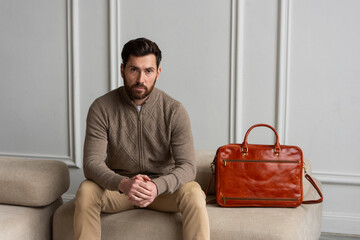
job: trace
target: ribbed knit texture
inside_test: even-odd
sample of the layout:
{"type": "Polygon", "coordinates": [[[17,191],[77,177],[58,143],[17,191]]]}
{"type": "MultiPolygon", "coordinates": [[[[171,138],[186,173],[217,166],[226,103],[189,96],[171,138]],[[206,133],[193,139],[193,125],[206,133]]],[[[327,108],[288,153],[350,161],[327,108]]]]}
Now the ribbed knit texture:
{"type": "Polygon", "coordinates": [[[128,96],[124,88],[120,87],[95,100],[88,112],[84,152],[84,171],[85,177],[94,181],[105,189],[117,190],[120,183],[125,177],[131,177],[137,174],[145,174],[150,176],[158,189],[158,194],[174,192],[186,182],[194,180],[196,171],[193,142],[189,117],[183,105],[155,87],[139,113],[135,104],[128,96]]]}

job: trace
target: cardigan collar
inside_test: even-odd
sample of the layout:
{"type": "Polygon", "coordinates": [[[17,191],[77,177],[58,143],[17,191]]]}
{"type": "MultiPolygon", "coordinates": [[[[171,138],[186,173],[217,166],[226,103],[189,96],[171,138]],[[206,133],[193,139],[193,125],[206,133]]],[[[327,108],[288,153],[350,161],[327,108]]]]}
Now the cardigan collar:
{"type": "MultiPolygon", "coordinates": [[[[157,101],[158,97],[160,93],[160,91],[155,87],[154,87],[148,98],[142,105],[143,108],[145,105],[150,107],[154,105],[157,101]]],[[[121,99],[125,101],[125,103],[129,104],[133,106],[137,107],[137,106],[133,100],[129,97],[126,91],[124,86],[120,87],[119,86],[119,91],[121,99]]]]}

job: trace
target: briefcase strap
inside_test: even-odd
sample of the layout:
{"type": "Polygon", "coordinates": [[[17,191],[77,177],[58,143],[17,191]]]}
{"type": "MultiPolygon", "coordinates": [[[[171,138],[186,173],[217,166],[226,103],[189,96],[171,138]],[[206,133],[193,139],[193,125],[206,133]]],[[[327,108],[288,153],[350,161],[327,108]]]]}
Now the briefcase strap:
{"type": "Polygon", "coordinates": [[[317,192],[319,194],[320,198],[316,200],[308,200],[301,202],[304,204],[312,204],[321,203],[323,200],[323,195],[321,191],[313,179],[307,172],[307,167],[305,162],[303,162],[303,167],[305,175],[305,178],[310,182],[317,192]]]}
{"type": "Polygon", "coordinates": [[[308,200],[301,202],[304,204],[314,204],[321,203],[323,200],[323,195],[319,188],[313,179],[309,174],[305,173],[305,177],[312,185],[316,190],[320,197],[319,199],[315,200],[308,200]]]}
{"type": "MultiPolygon", "coordinates": [[[[214,170],[210,179],[207,187],[206,190],[205,195],[206,193],[206,197],[208,196],[208,192],[213,179],[214,179],[215,175],[215,174],[214,170]]],[[[216,200],[214,199],[210,200],[207,200],[206,203],[208,204],[212,204],[216,203],[216,200]]]]}

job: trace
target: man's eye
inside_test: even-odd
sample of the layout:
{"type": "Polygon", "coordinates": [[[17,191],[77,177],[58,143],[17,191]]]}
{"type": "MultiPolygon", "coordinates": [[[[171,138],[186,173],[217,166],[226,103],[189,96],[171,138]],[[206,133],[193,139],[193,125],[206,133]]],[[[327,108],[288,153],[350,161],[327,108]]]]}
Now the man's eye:
{"type": "Polygon", "coordinates": [[[133,72],[137,72],[138,71],[137,68],[130,68],[130,71],[133,72]]]}
{"type": "Polygon", "coordinates": [[[149,74],[153,72],[153,69],[146,69],[146,73],[149,74]]]}

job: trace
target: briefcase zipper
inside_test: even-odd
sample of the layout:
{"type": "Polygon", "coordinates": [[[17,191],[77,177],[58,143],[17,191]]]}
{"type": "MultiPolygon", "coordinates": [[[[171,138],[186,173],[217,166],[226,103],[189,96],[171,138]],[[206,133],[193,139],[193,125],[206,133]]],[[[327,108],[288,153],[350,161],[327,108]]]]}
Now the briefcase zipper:
{"type": "Polygon", "coordinates": [[[297,201],[300,199],[294,198],[285,198],[281,199],[273,198],[245,198],[229,197],[222,197],[223,203],[225,205],[227,200],[244,201],[276,201],[282,202],[283,201],[297,201]]]}
{"type": "Polygon", "coordinates": [[[299,160],[243,160],[227,159],[222,159],[224,167],[225,165],[226,167],[226,163],[229,162],[239,162],[256,163],[254,162],[259,163],[266,163],[264,162],[273,163],[299,163],[299,160]]]}

